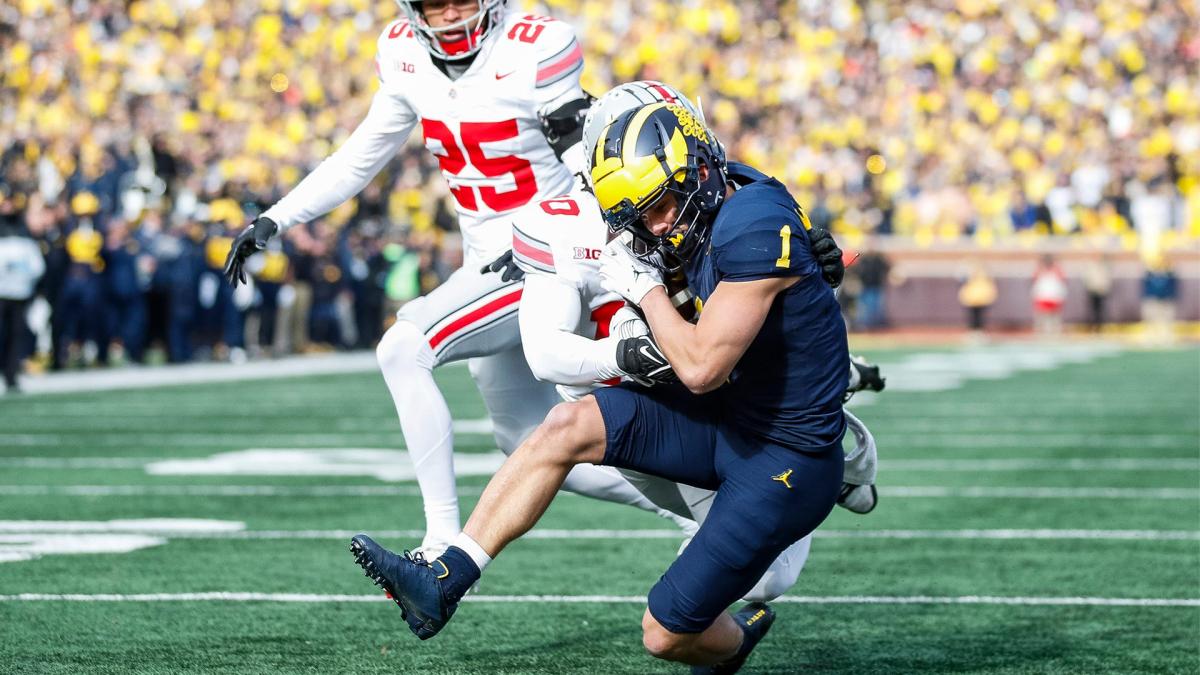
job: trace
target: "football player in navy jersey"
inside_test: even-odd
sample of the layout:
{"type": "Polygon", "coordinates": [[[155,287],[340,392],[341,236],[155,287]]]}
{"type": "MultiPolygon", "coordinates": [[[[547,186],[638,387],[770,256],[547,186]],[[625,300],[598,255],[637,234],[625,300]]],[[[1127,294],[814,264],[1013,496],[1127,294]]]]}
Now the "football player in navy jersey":
{"type": "Polygon", "coordinates": [[[559,404],[492,479],[456,542],[437,560],[391,554],[361,534],[352,540],[351,549],[368,574],[394,597],[413,632],[425,640],[440,631],[493,556],[536,524],[572,466],[585,461],[631,469],[717,492],[708,517],[689,545],[650,590],[643,622],[643,643],[652,655],[693,665],[693,673],[731,673],[737,671],[775,619],[770,606],[755,602],[730,615],[726,610],[745,594],[782,550],[813,531],[831,512],[842,484],[844,417],[841,404],[849,365],[845,329],[836,300],[808,246],[808,219],[782,184],[749,167],[726,162],[713,133],[682,106],[658,102],[619,114],[605,129],[591,157],[591,177],[597,198],[615,238],[604,251],[604,285],[643,310],[654,337],[629,338],[624,359],[668,360],[673,369],[654,386],[626,385],[605,388],[574,402],[559,404]],[[682,319],[664,290],[664,271],[683,267],[702,310],[695,324],[682,319]]]}

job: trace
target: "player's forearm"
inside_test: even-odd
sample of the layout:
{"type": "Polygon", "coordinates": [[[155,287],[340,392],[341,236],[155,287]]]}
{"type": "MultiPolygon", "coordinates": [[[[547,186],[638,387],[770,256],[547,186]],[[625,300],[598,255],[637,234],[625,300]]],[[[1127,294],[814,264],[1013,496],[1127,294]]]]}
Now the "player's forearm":
{"type": "Polygon", "coordinates": [[[622,375],[616,364],[616,344],[611,340],[594,341],[574,332],[582,320],[584,306],[578,290],[554,277],[531,273],[526,279],[518,319],[524,352],[531,371],[539,380],[568,385],[585,385],[622,375]]]}
{"type": "Polygon", "coordinates": [[[653,290],[643,299],[640,306],[645,314],[653,336],[682,383],[693,393],[703,393],[716,389],[727,379],[732,367],[724,368],[708,346],[703,343],[699,326],[685,321],[671,303],[662,287],[653,290]]]}
{"type": "Polygon", "coordinates": [[[300,223],[308,222],[325,214],[360,192],[395,154],[405,141],[413,126],[412,120],[402,105],[383,94],[377,96],[367,116],[340,148],[322,162],[292,190],[263,214],[275,222],[283,230],[300,223]]]}
{"type": "Polygon", "coordinates": [[[522,341],[527,361],[534,376],[540,380],[566,385],[586,385],[623,375],[616,363],[616,341],[610,338],[591,340],[576,334],[558,330],[553,330],[529,339],[526,333],[522,331],[522,341]]]}
{"type": "Polygon", "coordinates": [[[399,145],[371,143],[353,146],[348,142],[344,147],[326,159],[292,190],[262,215],[275,221],[283,231],[294,225],[311,221],[327,213],[362,191],[395,152],[399,145]]]}

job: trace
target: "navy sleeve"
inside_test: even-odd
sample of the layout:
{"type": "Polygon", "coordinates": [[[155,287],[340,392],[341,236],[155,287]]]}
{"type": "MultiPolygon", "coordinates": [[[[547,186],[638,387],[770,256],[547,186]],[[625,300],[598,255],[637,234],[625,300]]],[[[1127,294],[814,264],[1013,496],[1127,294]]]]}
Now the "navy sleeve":
{"type": "Polygon", "coordinates": [[[756,214],[745,226],[737,228],[737,235],[728,238],[718,246],[714,245],[715,262],[721,280],[734,281],[749,281],[774,277],[807,276],[818,271],[816,262],[811,252],[806,231],[798,211],[775,207],[756,214]]]}

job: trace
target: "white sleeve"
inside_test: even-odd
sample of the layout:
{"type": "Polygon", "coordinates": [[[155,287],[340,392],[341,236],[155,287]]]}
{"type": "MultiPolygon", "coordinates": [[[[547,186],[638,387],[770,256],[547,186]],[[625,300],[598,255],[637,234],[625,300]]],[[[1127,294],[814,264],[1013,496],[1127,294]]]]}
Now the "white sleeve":
{"type": "Polygon", "coordinates": [[[563,163],[567,168],[576,178],[573,189],[579,189],[588,187],[583,182],[582,176],[591,169],[587,160],[582,141],[574,144],[565,150],[561,158],[563,163]]]}
{"type": "Polygon", "coordinates": [[[416,125],[417,117],[403,98],[380,90],[375,96],[367,115],[342,146],[319,165],[293,189],[262,215],[272,220],[283,230],[297,224],[308,222],[325,214],[360,192],[398,151],[416,125]]]}
{"type": "MultiPolygon", "coordinates": [[[[535,91],[539,116],[548,115],[567,103],[588,97],[581,87],[580,79],[584,64],[582,50],[571,27],[564,22],[555,21],[547,25],[547,36],[538,44],[539,54],[538,74],[535,91]]],[[[587,157],[581,143],[576,143],[564,151],[561,159],[571,173],[577,174],[588,169],[587,157]]]]}
{"type": "Polygon", "coordinates": [[[572,286],[546,274],[528,274],[525,279],[519,314],[520,332],[526,359],[534,375],[540,380],[567,385],[585,385],[624,375],[616,366],[616,338],[592,340],[575,333],[584,310],[578,290],[572,286]]]}

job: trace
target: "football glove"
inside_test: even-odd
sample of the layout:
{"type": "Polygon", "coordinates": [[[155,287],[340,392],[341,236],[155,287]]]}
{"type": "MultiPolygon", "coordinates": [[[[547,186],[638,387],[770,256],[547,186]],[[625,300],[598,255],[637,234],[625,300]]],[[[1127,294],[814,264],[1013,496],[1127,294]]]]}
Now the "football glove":
{"type": "Polygon", "coordinates": [[[248,283],[244,268],[246,259],[258,251],[265,249],[268,241],[278,230],[277,224],[269,218],[259,217],[235,238],[226,259],[224,270],[224,275],[231,285],[236,288],[239,283],[243,284],[248,283]]]}
{"type": "Polygon", "coordinates": [[[664,287],[661,270],[653,265],[634,256],[620,237],[607,244],[601,256],[600,274],[602,288],[620,295],[626,300],[636,305],[640,303],[648,293],[656,287],[664,287]]]}
{"type": "Polygon", "coordinates": [[[514,260],[512,251],[510,248],[490,263],[484,265],[480,270],[481,274],[493,273],[497,273],[501,274],[501,279],[505,282],[522,280],[526,273],[520,268],[514,260]]]}
{"type": "Polygon", "coordinates": [[[617,345],[616,358],[617,366],[634,381],[646,387],[654,384],[680,382],[660,348],[649,335],[621,339],[617,345]]]}
{"type": "Polygon", "coordinates": [[[823,279],[833,288],[839,287],[843,280],[845,272],[842,252],[832,237],[829,231],[823,228],[813,227],[808,232],[810,248],[821,269],[823,279]]]}

